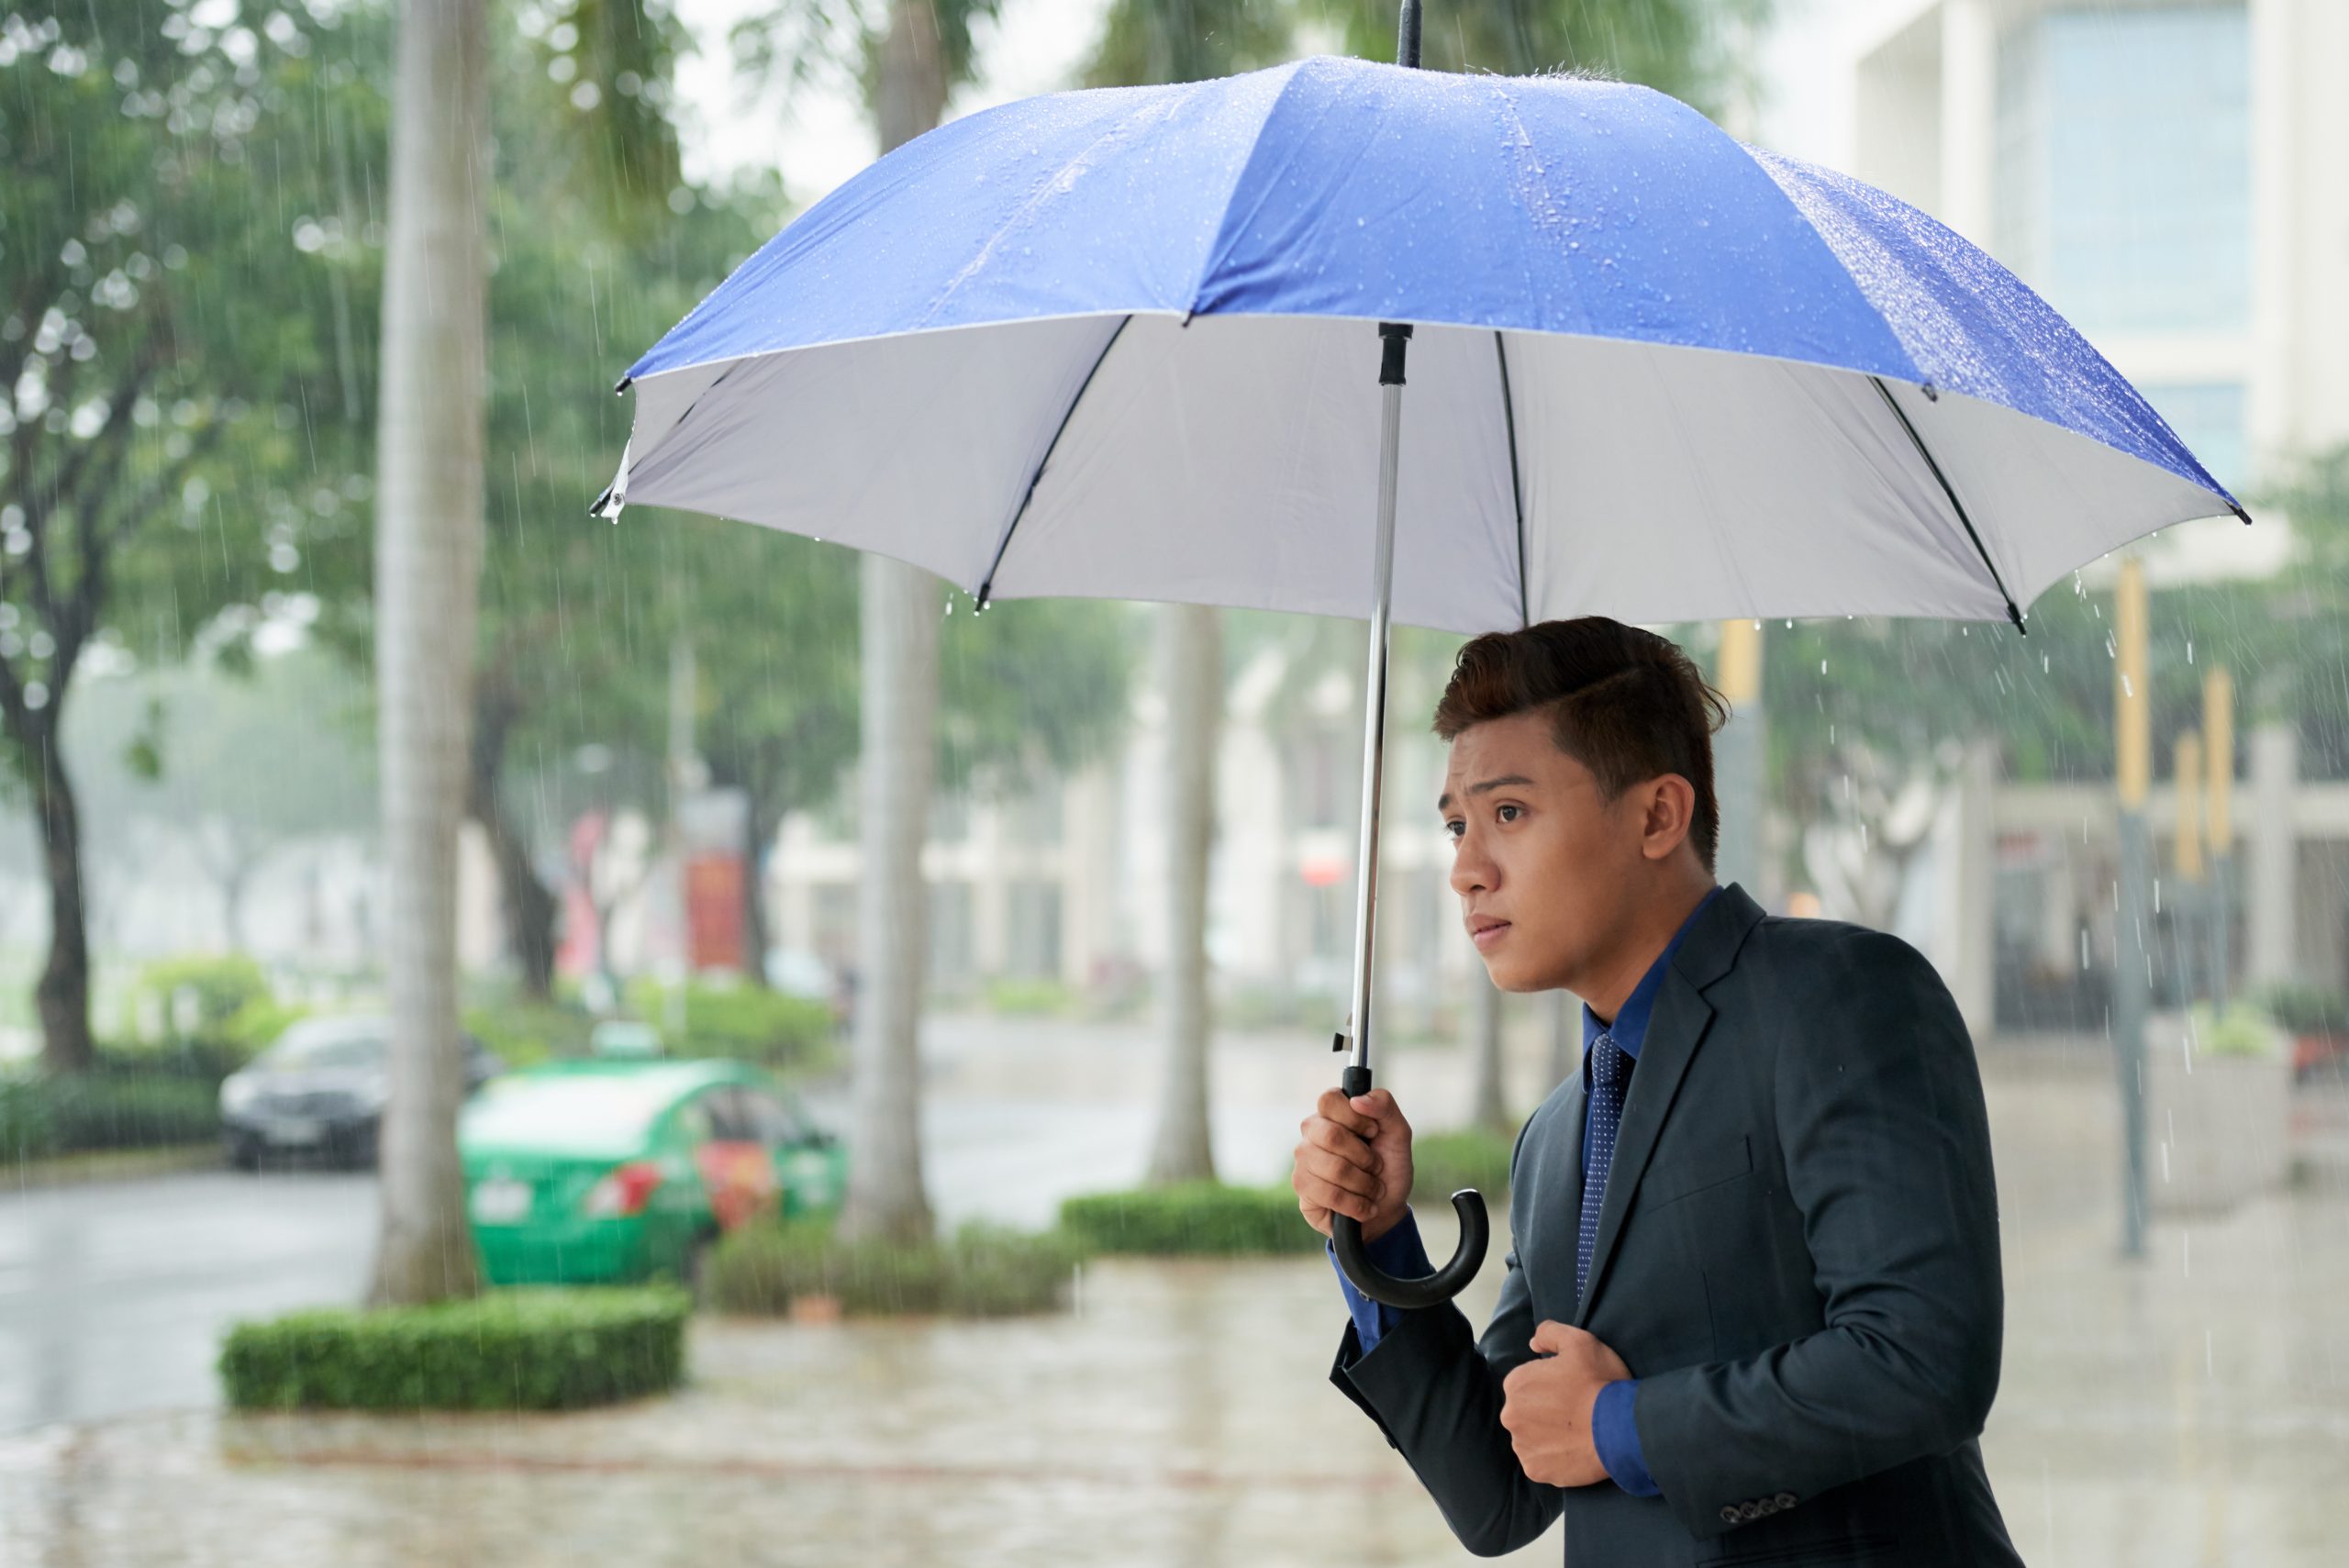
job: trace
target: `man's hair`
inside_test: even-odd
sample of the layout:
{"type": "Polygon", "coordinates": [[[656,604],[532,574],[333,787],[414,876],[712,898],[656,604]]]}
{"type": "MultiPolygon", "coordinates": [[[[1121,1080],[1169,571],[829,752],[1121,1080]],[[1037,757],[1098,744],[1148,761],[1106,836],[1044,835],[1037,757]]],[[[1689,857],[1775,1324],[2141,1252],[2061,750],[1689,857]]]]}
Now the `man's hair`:
{"type": "Polygon", "coordinates": [[[1547,706],[1557,748],[1590,771],[1607,799],[1615,800],[1632,784],[1670,773],[1687,779],[1696,796],[1687,837],[1709,873],[1715,867],[1720,816],[1715,789],[1710,736],[1726,721],[1729,706],[1679,646],[1658,635],[1594,615],[1480,636],[1464,644],[1434,715],[1433,731],[1447,743],[1474,725],[1547,706]]]}

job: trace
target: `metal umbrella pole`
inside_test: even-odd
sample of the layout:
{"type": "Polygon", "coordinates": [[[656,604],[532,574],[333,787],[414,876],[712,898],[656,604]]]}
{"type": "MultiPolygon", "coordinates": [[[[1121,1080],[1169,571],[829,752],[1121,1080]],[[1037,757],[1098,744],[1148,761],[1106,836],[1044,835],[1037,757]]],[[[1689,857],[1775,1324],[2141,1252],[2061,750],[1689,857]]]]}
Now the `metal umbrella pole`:
{"type": "MultiPolygon", "coordinates": [[[[1381,323],[1383,419],[1374,595],[1365,684],[1366,702],[1353,1006],[1348,1029],[1338,1034],[1334,1049],[1351,1048],[1341,1087],[1350,1099],[1371,1092],[1372,980],[1379,821],[1401,406],[1409,325],[1381,323]]],[[[1451,1195],[1462,1233],[1453,1259],[1431,1275],[1416,1279],[1389,1275],[1370,1262],[1359,1221],[1341,1214],[1331,1215],[1331,1241],[1343,1274],[1368,1298],[1400,1308],[1425,1307],[1451,1300],[1476,1275],[1488,1248],[1489,1222],[1484,1199],[1472,1188],[1451,1195]]],[[[1417,64],[1417,0],[1407,0],[1402,25],[1404,64],[1417,64]]]]}

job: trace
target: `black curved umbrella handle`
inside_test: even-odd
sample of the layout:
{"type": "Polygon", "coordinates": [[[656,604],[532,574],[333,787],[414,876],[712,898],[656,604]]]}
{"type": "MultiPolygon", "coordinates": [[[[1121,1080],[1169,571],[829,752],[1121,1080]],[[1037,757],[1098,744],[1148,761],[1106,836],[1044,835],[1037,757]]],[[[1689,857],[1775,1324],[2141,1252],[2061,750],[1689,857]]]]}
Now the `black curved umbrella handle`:
{"type": "MultiPolygon", "coordinates": [[[[1414,1279],[1386,1274],[1369,1261],[1360,1222],[1349,1216],[1332,1213],[1331,1240],[1337,1261],[1346,1278],[1369,1299],[1402,1309],[1424,1308],[1450,1301],[1474,1279],[1485,1260],[1489,1241],[1489,1223],[1485,1201],[1474,1188],[1463,1188],[1451,1195],[1460,1227],[1460,1240],[1453,1259],[1431,1275],[1414,1279]]],[[[1349,1065],[1341,1074],[1341,1089],[1350,1100],[1371,1092],[1373,1075],[1367,1067],[1349,1065]]]]}

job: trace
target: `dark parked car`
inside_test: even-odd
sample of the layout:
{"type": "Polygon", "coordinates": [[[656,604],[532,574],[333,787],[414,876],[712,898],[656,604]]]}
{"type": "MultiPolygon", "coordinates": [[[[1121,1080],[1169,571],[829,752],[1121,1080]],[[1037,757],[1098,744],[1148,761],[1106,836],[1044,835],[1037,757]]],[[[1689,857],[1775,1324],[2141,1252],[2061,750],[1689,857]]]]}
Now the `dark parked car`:
{"type": "MultiPolygon", "coordinates": [[[[355,1015],[306,1018],[290,1026],[266,1051],[221,1084],[220,1099],[224,1149],[230,1162],[252,1170],[271,1152],[313,1151],[340,1164],[373,1164],[385,1093],[390,1020],[379,1015],[355,1015]]],[[[502,1062],[469,1034],[463,1038],[467,1095],[505,1069],[502,1062]]]]}

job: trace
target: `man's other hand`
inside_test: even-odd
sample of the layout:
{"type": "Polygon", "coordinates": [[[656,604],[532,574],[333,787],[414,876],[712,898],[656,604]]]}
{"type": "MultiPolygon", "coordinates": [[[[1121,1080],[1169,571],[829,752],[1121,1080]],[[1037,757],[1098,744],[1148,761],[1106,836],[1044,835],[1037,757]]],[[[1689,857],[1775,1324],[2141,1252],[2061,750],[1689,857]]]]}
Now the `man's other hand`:
{"type": "Polygon", "coordinates": [[[1292,1182],[1306,1222],[1328,1237],[1333,1211],[1360,1220],[1365,1240],[1374,1240],[1398,1223],[1408,1210],[1413,1177],[1410,1128],[1388,1090],[1381,1087],[1351,1101],[1334,1087],[1320,1094],[1315,1111],[1300,1124],[1303,1140],[1296,1146],[1292,1182]]]}
{"type": "Polygon", "coordinates": [[[1630,1379],[1630,1370],[1618,1355],[1586,1330],[1546,1319],[1539,1325],[1530,1344],[1539,1358],[1512,1369],[1504,1381],[1505,1404],[1500,1417],[1525,1475],[1537,1483],[1570,1487],[1592,1485],[1609,1478],[1595,1447],[1591,1419],[1598,1395],[1606,1383],[1630,1379]]]}

